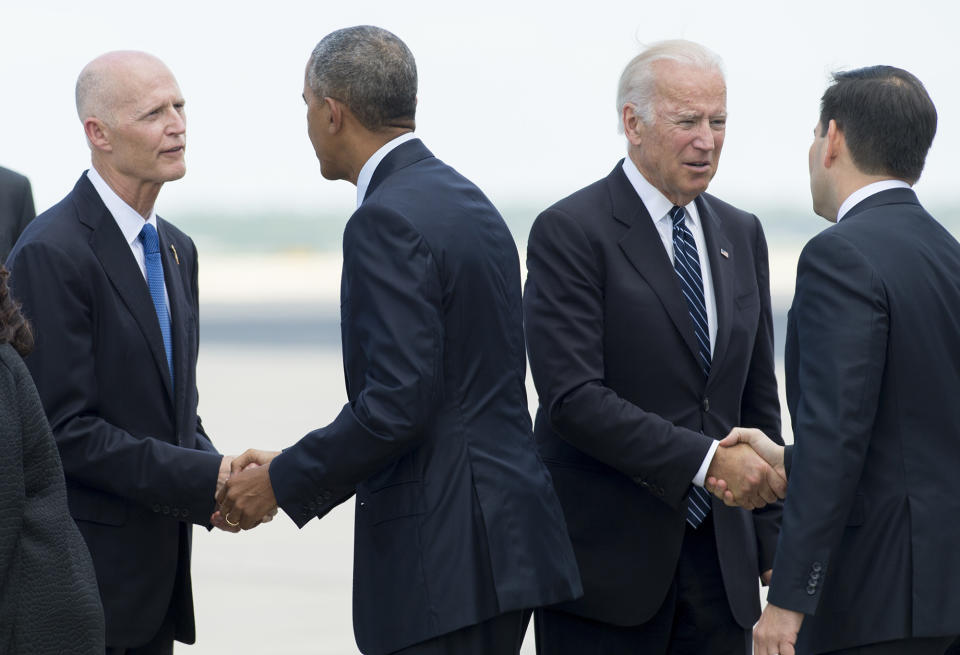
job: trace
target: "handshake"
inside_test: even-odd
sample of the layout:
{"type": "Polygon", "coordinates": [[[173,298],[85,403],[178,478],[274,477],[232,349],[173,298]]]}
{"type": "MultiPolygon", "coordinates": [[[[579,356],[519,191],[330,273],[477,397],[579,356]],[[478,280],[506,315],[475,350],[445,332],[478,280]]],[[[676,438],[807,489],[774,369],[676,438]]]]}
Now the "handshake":
{"type": "Polygon", "coordinates": [[[719,444],[707,473],[705,488],[728,506],[738,506],[750,510],[760,508],[786,496],[787,484],[784,460],[784,447],[774,442],[759,429],[735,427],[719,444]]]}
{"type": "Polygon", "coordinates": [[[218,507],[209,520],[213,526],[225,531],[234,533],[252,528],[263,523],[270,522],[277,513],[278,507],[269,476],[269,463],[280,453],[250,449],[238,457],[224,456],[222,460],[216,486],[215,499],[218,507]]]}

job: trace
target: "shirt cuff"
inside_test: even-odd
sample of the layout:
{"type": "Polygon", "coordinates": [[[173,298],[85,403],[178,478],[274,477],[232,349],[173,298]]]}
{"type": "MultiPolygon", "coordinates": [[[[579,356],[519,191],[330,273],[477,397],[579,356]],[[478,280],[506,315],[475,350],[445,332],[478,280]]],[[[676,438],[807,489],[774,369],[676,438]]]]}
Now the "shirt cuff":
{"type": "Polygon", "coordinates": [[[707,472],[720,442],[713,440],[700,468],[693,479],[692,483],[697,486],[704,488],[707,472]]]}

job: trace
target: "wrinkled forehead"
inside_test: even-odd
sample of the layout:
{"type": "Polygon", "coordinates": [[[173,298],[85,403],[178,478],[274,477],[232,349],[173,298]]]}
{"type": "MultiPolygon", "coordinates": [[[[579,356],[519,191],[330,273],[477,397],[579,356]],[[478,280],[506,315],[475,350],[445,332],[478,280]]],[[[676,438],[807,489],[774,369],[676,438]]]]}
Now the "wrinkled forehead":
{"type": "Polygon", "coordinates": [[[655,62],[656,84],[656,102],[665,109],[676,111],[696,111],[712,113],[726,112],[726,86],[723,74],[720,70],[691,65],[668,60],[655,62]]]}
{"type": "Polygon", "coordinates": [[[162,102],[181,100],[181,92],[176,80],[168,68],[161,62],[151,57],[141,57],[120,63],[110,73],[111,93],[115,108],[119,110],[140,109],[162,102]]]}

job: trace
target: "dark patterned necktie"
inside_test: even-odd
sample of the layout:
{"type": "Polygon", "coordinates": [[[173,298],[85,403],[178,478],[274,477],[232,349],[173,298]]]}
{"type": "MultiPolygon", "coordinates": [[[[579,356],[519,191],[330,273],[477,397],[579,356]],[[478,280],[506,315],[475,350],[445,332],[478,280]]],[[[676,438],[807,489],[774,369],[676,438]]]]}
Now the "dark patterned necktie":
{"type": "MultiPolygon", "coordinates": [[[[711,361],[710,340],[701,269],[698,251],[692,234],[685,224],[685,211],[683,207],[675,206],[670,211],[673,227],[674,267],[680,281],[681,289],[686,300],[694,328],[694,332],[699,345],[698,354],[699,362],[705,376],[709,376],[711,361]]],[[[710,495],[705,489],[696,485],[691,485],[689,497],[687,521],[694,529],[700,525],[711,508],[710,495]]]]}

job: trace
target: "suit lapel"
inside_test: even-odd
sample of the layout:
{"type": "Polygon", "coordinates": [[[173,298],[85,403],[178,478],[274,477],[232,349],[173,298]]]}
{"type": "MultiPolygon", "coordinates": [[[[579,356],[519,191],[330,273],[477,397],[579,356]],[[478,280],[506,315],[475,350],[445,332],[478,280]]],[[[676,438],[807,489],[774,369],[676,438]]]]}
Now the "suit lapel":
{"type": "Polygon", "coordinates": [[[92,230],[90,245],[119,296],[137,323],[148,345],[162,379],[169,398],[173,398],[162,336],[156,312],[143,276],[120,229],[85,174],[77,184],[78,202],[84,205],[78,213],[81,221],[92,230]]]}
{"type": "Polygon", "coordinates": [[[619,241],[619,246],[627,258],[659,298],[667,313],[690,350],[693,357],[697,359],[699,350],[688,307],[682,293],[677,275],[662,243],[660,235],[643,203],[618,164],[607,179],[611,195],[614,218],[629,227],[619,241]]]}
{"type": "Polygon", "coordinates": [[[180,263],[180,253],[174,251],[175,245],[168,239],[166,222],[158,217],[158,232],[167,293],[170,307],[173,350],[172,356],[174,369],[175,414],[179,421],[186,398],[186,381],[188,376],[186,359],[188,351],[187,335],[188,319],[191,313],[187,300],[181,290],[185,289],[182,267],[180,263]]]}
{"type": "Polygon", "coordinates": [[[731,322],[734,316],[733,307],[733,269],[730,258],[734,256],[732,245],[724,233],[720,217],[713,209],[705,196],[701,194],[695,200],[704,234],[714,292],[717,315],[717,333],[714,345],[711,367],[711,374],[722,366],[731,332],[731,322]],[[728,253],[725,258],[721,252],[728,253]]]}

